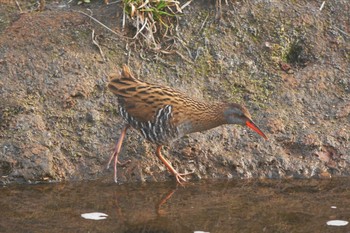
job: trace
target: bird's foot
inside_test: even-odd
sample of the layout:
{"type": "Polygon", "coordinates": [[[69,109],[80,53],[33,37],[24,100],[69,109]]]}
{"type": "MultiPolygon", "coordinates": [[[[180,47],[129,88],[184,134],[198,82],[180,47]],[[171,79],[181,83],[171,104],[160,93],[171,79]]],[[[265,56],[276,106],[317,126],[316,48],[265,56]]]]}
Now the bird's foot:
{"type": "Polygon", "coordinates": [[[113,153],[111,156],[107,165],[107,169],[109,169],[109,167],[112,161],[114,161],[113,165],[114,169],[114,179],[117,184],[117,165],[124,166],[130,162],[132,161],[128,160],[124,162],[123,163],[118,160],[118,156],[121,149],[122,143],[128,128],[129,128],[129,125],[125,125],[120,136],[116,145],[113,153]]]}
{"type": "MultiPolygon", "coordinates": [[[[115,163],[114,170],[114,179],[115,183],[118,183],[117,173],[117,169],[116,164],[120,165],[122,167],[126,166],[127,164],[131,162],[131,160],[126,160],[128,161],[120,162],[119,160],[115,163]]],[[[107,169],[109,168],[109,164],[108,163],[107,169]]]]}
{"type": "MultiPolygon", "coordinates": [[[[118,159],[117,164],[122,167],[123,167],[130,163],[132,161],[130,160],[126,160],[128,161],[120,162],[118,159]]],[[[109,161],[109,163],[107,165],[107,171],[110,167],[111,161],[109,161]]]]}
{"type": "Polygon", "coordinates": [[[187,180],[183,177],[185,176],[193,174],[195,172],[191,171],[193,172],[181,173],[177,173],[179,172],[174,173],[174,175],[178,184],[181,184],[179,185],[184,186],[184,183],[182,182],[187,182],[187,180]]]}
{"type": "Polygon", "coordinates": [[[121,165],[119,166],[123,167],[131,162],[130,158],[129,160],[123,162],[117,161],[118,165],[121,165]]]}
{"type": "MultiPolygon", "coordinates": [[[[117,164],[122,167],[126,166],[127,164],[131,162],[131,160],[126,160],[128,161],[120,162],[118,159],[114,167],[114,179],[115,183],[118,183],[117,174],[117,169],[116,164],[117,164]]],[[[109,161],[109,163],[107,165],[107,169],[109,169],[111,161],[109,161]]]]}

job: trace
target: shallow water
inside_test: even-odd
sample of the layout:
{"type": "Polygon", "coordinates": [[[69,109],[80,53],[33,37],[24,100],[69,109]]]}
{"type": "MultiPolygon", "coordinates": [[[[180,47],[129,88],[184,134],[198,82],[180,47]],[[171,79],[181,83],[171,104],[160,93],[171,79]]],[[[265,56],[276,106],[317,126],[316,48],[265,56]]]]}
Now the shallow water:
{"type": "Polygon", "coordinates": [[[0,188],[0,203],[1,207],[0,226],[0,232],[144,232],[188,232],[201,231],[214,233],[223,232],[350,232],[350,226],[327,226],[327,220],[343,220],[350,221],[350,178],[345,178],[325,180],[265,180],[206,182],[189,183],[185,188],[177,187],[174,183],[130,184],[117,185],[108,180],[94,181],[75,183],[10,186],[0,188]],[[101,212],[108,215],[105,220],[92,220],[81,218],[82,213],[101,212]]]}

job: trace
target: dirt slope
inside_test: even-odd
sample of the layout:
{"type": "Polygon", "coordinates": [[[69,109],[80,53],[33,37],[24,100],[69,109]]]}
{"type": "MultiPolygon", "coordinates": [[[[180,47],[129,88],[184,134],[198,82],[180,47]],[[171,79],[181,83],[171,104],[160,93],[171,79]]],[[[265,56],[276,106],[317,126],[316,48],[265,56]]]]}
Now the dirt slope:
{"type": "MultiPolygon", "coordinates": [[[[178,20],[178,30],[161,43],[162,49],[179,53],[166,54],[152,51],[138,41],[126,38],[136,34],[131,22],[127,20],[126,31],[121,32],[122,5],[118,4],[104,5],[102,1],[96,1],[89,5],[77,5],[63,1],[48,1],[43,12],[35,11],[35,4],[24,1],[19,1],[23,14],[14,3],[0,0],[0,179],[2,183],[70,180],[75,179],[93,179],[109,175],[112,183],[112,172],[104,169],[123,123],[117,111],[116,99],[106,88],[107,74],[117,70],[125,63],[129,64],[136,75],[144,80],[168,85],[187,93],[193,97],[210,101],[231,101],[245,104],[250,110],[256,123],[268,134],[270,140],[266,141],[246,128],[235,126],[223,126],[204,133],[197,133],[184,138],[164,150],[165,154],[180,172],[195,170],[192,179],[207,178],[238,178],[325,177],[349,175],[350,147],[350,4],[347,0],[327,1],[320,12],[320,1],[249,1],[230,1],[227,7],[224,3],[221,20],[216,20],[215,3],[210,1],[194,1],[178,20]],[[86,11],[87,6],[93,12],[93,16],[123,36],[113,34],[76,10],[86,11]],[[94,30],[105,57],[106,62],[90,38],[94,30]]],[[[129,165],[119,170],[119,179],[124,182],[147,181],[160,181],[172,178],[154,154],[154,145],[149,144],[135,131],[129,131],[121,156],[121,160],[133,160],[129,165]]]]}

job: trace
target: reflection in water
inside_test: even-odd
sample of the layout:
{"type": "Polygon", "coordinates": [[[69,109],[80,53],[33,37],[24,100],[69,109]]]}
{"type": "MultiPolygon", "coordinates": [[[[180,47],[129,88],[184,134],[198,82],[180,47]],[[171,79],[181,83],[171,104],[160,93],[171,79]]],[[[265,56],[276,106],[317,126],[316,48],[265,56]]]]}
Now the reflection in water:
{"type": "Polygon", "coordinates": [[[173,183],[131,184],[117,185],[107,180],[77,183],[11,186],[0,188],[0,203],[1,207],[0,232],[144,232],[188,232],[201,231],[214,233],[219,232],[350,232],[349,226],[327,226],[327,222],[331,220],[341,220],[350,221],[350,181],[348,177],[343,179],[319,180],[261,180],[218,182],[209,182],[191,183],[185,187],[175,187],[173,183]],[[82,218],[81,213],[101,212],[108,215],[105,220],[89,220],[82,218]]]}

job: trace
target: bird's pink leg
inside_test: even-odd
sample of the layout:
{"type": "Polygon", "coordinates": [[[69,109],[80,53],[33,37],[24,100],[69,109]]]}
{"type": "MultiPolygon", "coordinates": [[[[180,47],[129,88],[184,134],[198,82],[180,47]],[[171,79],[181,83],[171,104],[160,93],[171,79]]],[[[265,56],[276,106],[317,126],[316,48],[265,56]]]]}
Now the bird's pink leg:
{"type": "Polygon", "coordinates": [[[122,165],[122,166],[130,162],[130,160],[126,161],[127,162],[122,163],[118,161],[118,156],[120,152],[122,144],[128,128],[129,128],[129,125],[125,125],[125,127],[123,128],[120,136],[115,147],[115,149],[109,160],[107,167],[107,169],[109,169],[110,164],[113,159],[114,159],[114,180],[117,184],[117,164],[122,165]]]}
{"type": "Polygon", "coordinates": [[[182,176],[185,176],[193,173],[194,172],[186,173],[178,173],[166,159],[162,156],[161,151],[162,146],[161,145],[157,147],[156,152],[157,157],[159,158],[168,169],[175,177],[178,183],[182,185],[182,182],[186,182],[186,179],[182,176]]]}

